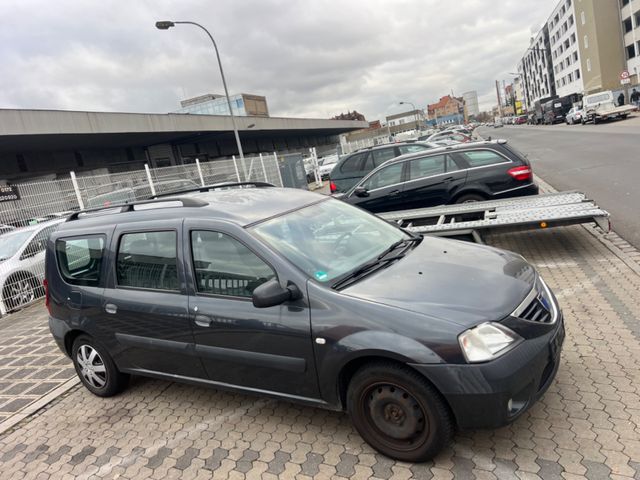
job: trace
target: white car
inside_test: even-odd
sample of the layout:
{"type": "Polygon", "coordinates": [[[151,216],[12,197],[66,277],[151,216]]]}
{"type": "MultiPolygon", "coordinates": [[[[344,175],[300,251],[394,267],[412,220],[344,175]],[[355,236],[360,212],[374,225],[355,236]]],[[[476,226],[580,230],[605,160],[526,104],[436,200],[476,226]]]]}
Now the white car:
{"type": "Polygon", "coordinates": [[[339,155],[335,154],[323,157],[318,160],[319,168],[319,173],[322,179],[328,179],[329,175],[339,160],[339,155]]]}
{"type": "Polygon", "coordinates": [[[574,107],[569,110],[565,117],[565,121],[567,125],[572,125],[576,123],[580,123],[582,119],[582,108],[574,107]]]}
{"type": "Polygon", "coordinates": [[[27,305],[37,298],[43,295],[42,282],[44,275],[44,266],[46,242],[49,236],[65,219],[59,219],[16,229],[0,236],[0,315],[19,309],[27,305]]]}

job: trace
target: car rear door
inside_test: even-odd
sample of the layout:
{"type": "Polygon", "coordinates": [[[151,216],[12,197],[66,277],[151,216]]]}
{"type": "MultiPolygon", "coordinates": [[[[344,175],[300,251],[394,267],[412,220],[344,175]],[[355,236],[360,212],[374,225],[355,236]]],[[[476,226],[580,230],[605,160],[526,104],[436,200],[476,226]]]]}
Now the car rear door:
{"type": "Polygon", "coordinates": [[[422,157],[408,161],[407,181],[404,186],[404,201],[402,207],[406,209],[429,207],[448,203],[458,190],[466,182],[467,171],[461,168],[449,154],[441,153],[422,157]]]}
{"type": "MultiPolygon", "coordinates": [[[[468,170],[468,174],[466,179],[465,190],[475,190],[484,192],[489,197],[522,186],[522,182],[518,181],[508,173],[510,169],[521,164],[516,165],[511,159],[493,149],[483,149],[471,150],[452,154],[459,165],[464,165],[468,170]]],[[[527,184],[532,182],[528,181],[527,184]]]]}
{"type": "MultiPolygon", "coordinates": [[[[205,220],[186,220],[184,226],[184,245],[185,269],[188,273],[190,319],[194,332],[197,351],[210,379],[219,383],[307,398],[317,398],[319,394],[311,334],[310,314],[307,301],[303,299],[267,308],[255,308],[252,302],[252,291],[264,282],[276,278],[286,285],[292,278],[285,267],[277,269],[269,251],[240,228],[205,220]]],[[[306,287],[303,282],[293,279],[294,283],[302,290],[306,287]]]]}
{"type": "Polygon", "coordinates": [[[145,374],[165,374],[196,378],[207,378],[196,352],[192,329],[188,314],[188,303],[179,245],[182,237],[181,219],[136,222],[119,225],[115,228],[111,243],[111,273],[105,289],[102,307],[101,327],[106,334],[115,337],[119,355],[125,368],[145,374]]]}

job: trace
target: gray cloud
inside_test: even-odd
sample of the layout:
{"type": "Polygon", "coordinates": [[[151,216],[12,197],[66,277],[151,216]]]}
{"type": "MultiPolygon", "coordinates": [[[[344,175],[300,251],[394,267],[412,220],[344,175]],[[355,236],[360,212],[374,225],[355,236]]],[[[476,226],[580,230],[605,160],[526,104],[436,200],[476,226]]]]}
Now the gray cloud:
{"type": "Polygon", "coordinates": [[[209,40],[193,26],[179,26],[169,31],[157,31],[153,25],[158,19],[195,20],[209,28],[217,40],[231,93],[244,92],[266,95],[273,116],[329,117],[354,108],[373,120],[405,109],[397,103],[403,99],[422,107],[448,93],[477,89],[482,108],[495,104],[494,79],[507,79],[530,41],[531,25],[540,24],[552,10],[555,0],[341,0],[256,0],[112,1],[90,2],[78,0],[2,0],[0,12],[4,27],[0,30],[0,108],[45,108],[87,110],[165,112],[177,109],[180,99],[208,92],[222,93],[223,89],[209,40]]]}

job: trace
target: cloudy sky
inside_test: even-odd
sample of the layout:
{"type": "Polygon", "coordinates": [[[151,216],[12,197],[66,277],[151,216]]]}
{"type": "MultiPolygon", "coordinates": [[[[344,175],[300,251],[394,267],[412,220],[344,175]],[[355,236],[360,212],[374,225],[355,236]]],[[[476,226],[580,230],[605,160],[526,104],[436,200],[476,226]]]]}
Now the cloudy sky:
{"type": "Polygon", "coordinates": [[[406,110],[398,101],[409,101],[421,108],[450,92],[477,90],[482,108],[490,108],[495,102],[494,79],[509,79],[532,34],[550,14],[556,0],[156,0],[0,0],[0,108],[27,108],[143,112],[169,112],[179,107],[179,100],[209,92],[224,93],[211,45],[203,32],[191,26],[178,26],[166,32],[155,29],[155,20],[193,20],[206,26],[217,40],[231,93],[252,93],[266,95],[272,116],[329,117],[355,108],[371,120],[406,110]]]}

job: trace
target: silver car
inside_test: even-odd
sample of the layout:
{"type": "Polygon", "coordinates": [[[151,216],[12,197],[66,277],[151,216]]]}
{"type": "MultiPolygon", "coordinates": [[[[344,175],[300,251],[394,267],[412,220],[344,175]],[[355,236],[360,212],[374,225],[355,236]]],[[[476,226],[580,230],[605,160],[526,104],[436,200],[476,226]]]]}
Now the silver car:
{"type": "Polygon", "coordinates": [[[49,235],[54,230],[65,220],[60,219],[16,229],[0,236],[0,315],[22,308],[43,295],[42,281],[44,277],[44,265],[46,242],[49,235]]]}
{"type": "Polygon", "coordinates": [[[582,108],[574,107],[566,114],[565,121],[567,125],[572,125],[576,123],[580,123],[582,119],[582,112],[583,114],[582,108]]]}

